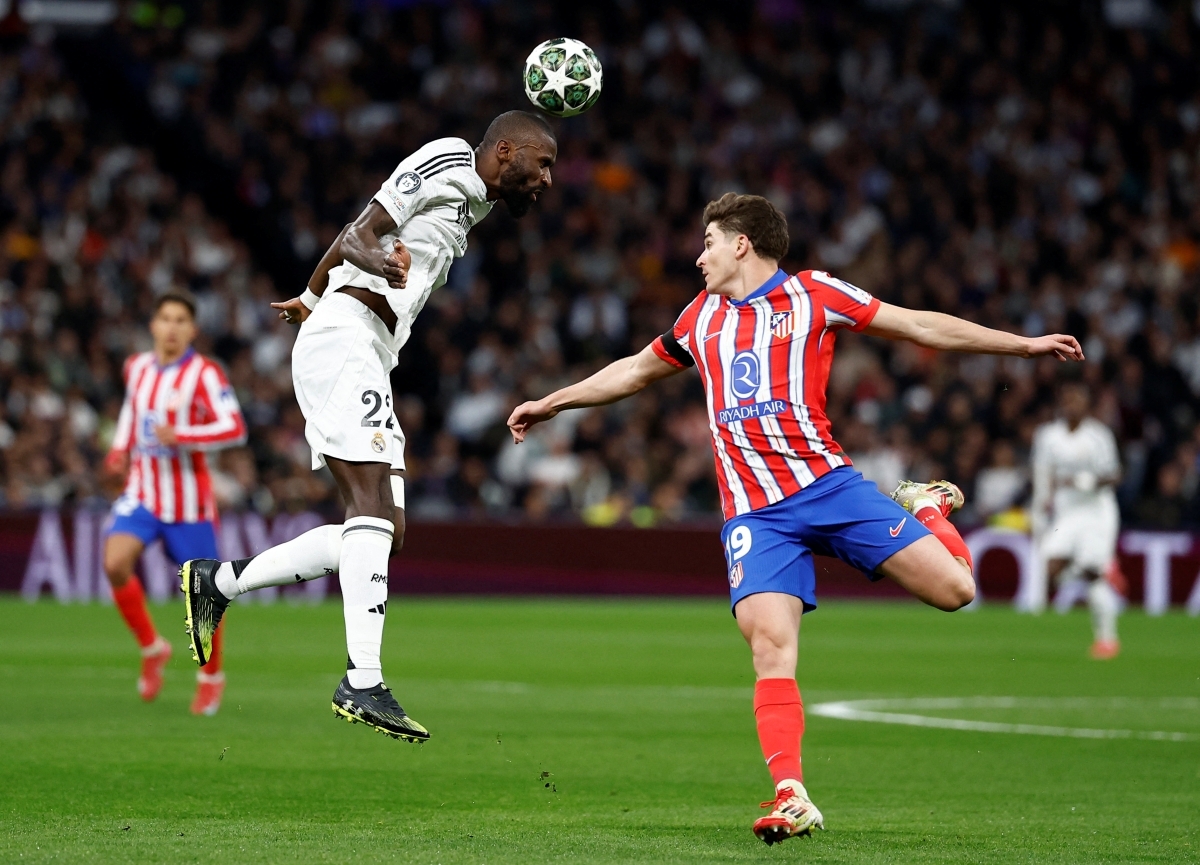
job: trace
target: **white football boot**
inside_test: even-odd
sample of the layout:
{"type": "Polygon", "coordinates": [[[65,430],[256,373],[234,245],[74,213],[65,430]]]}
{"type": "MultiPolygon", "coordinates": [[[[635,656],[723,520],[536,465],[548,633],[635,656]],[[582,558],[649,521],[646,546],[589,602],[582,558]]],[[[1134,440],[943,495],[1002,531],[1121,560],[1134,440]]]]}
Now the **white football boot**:
{"type": "Polygon", "coordinates": [[[911,513],[915,514],[924,507],[931,506],[937,508],[945,518],[963,506],[966,499],[958,486],[945,480],[922,483],[911,481],[902,481],[891,494],[891,498],[911,513]]]}
{"type": "Polygon", "coordinates": [[[824,830],[823,815],[811,801],[803,784],[796,780],[784,780],[777,785],[776,799],[762,803],[760,807],[773,809],[770,814],[757,820],[753,826],[754,834],[769,846],[795,836],[810,835],[813,827],[824,830]]]}

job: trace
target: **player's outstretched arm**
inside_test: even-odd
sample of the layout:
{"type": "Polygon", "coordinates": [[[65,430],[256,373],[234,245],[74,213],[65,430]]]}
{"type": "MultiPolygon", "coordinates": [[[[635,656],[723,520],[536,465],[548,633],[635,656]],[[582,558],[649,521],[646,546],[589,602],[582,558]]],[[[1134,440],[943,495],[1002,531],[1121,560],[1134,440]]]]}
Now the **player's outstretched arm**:
{"type": "Polygon", "coordinates": [[[864,329],[865,333],[890,339],[909,341],[935,350],[1027,357],[1053,355],[1062,361],[1082,361],[1084,357],[1082,349],[1074,336],[1055,334],[1032,338],[981,326],[956,317],[936,312],[912,310],[881,302],[879,309],[869,325],[864,329]]]}
{"type": "Polygon", "coordinates": [[[675,366],[661,360],[649,345],[636,355],[615,361],[581,382],[563,388],[539,400],[526,402],[516,408],[507,421],[515,443],[521,443],[529,429],[535,424],[551,419],[563,410],[609,404],[630,396],[656,381],[683,371],[682,367],[675,366]]]}

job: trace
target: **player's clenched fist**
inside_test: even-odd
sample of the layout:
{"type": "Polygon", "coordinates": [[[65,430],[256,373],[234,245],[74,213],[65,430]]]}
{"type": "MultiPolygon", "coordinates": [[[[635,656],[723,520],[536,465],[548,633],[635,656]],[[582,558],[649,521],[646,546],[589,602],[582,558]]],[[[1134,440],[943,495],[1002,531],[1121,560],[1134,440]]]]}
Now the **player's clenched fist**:
{"type": "Polygon", "coordinates": [[[406,286],[407,273],[411,265],[411,254],[400,240],[395,240],[392,252],[387,255],[382,268],[384,276],[388,283],[389,287],[396,289],[402,289],[406,286]]]}
{"type": "Polygon", "coordinates": [[[553,418],[558,414],[558,410],[548,407],[544,400],[526,402],[517,407],[510,416],[507,423],[515,443],[520,443],[524,441],[526,433],[533,425],[553,418]]]}

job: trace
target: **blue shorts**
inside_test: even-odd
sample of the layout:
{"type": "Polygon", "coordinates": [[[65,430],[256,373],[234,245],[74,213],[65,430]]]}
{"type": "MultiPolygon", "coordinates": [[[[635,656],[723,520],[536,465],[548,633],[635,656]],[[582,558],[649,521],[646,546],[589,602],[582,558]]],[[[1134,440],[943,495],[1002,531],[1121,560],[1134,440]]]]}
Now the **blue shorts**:
{"type": "Polygon", "coordinates": [[[147,546],[157,539],[162,538],[168,557],[178,564],[197,558],[218,559],[215,528],[213,522],[170,523],[162,521],[139,503],[121,499],[114,504],[105,532],[105,536],[117,533],[129,534],[139,538],[147,546]]]}
{"type": "Polygon", "coordinates": [[[801,598],[806,613],[816,607],[814,554],[836,557],[865,573],[874,582],[882,577],[875,571],[888,557],[930,533],[920,522],[855,470],[846,466],[829,472],[799,492],[775,504],[727,520],[721,534],[726,555],[732,607],[744,597],[761,592],[779,592],[801,598]]]}

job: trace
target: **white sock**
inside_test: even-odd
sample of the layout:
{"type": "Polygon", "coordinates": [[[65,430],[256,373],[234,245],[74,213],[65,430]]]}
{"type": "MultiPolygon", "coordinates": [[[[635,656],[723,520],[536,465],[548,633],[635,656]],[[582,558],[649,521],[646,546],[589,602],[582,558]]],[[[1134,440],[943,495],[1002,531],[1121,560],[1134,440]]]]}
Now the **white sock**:
{"type": "Polygon", "coordinates": [[[372,687],[382,682],[380,655],[388,592],[387,573],[394,528],[393,521],[370,517],[353,517],[343,524],[339,577],[343,598],[348,660],[347,673],[350,686],[358,689],[372,687]]]}
{"type": "Polygon", "coordinates": [[[217,587],[228,599],[255,589],[307,581],[337,572],[340,559],[343,527],[339,525],[324,525],[313,529],[292,540],[269,549],[251,559],[237,575],[232,562],[223,562],[215,577],[217,587]]]}
{"type": "Polygon", "coordinates": [[[1088,589],[1088,602],[1091,613],[1095,641],[1117,641],[1117,620],[1119,609],[1119,601],[1116,593],[1104,578],[1093,580],[1088,589]]]}

